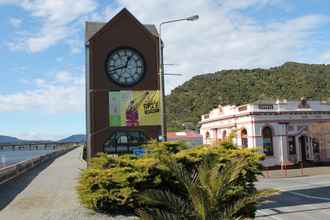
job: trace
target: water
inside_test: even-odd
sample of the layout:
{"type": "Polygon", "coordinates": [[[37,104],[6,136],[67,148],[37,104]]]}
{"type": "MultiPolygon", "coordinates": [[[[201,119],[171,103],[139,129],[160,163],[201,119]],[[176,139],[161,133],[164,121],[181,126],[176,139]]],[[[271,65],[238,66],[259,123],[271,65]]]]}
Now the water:
{"type": "Polygon", "coordinates": [[[22,161],[31,159],[36,157],[41,156],[54,151],[55,150],[14,150],[16,151],[10,150],[0,150],[0,168],[1,168],[17,163],[22,161]]]}

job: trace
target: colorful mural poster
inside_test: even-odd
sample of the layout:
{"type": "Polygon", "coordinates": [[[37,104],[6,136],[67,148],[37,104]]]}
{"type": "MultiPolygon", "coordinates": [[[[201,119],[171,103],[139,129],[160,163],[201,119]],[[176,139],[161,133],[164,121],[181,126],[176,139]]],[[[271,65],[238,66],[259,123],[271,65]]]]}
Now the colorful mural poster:
{"type": "Polygon", "coordinates": [[[110,127],[132,127],[141,126],[160,125],[160,91],[153,90],[151,91],[113,91],[109,92],[110,127]]]}

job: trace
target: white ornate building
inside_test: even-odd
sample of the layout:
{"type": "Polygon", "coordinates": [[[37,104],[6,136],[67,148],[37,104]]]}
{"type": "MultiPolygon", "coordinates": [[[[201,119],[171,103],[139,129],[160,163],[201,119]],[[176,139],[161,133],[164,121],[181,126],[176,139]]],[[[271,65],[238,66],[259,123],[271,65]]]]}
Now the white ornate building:
{"type": "Polygon", "coordinates": [[[253,148],[260,147],[259,149],[266,155],[266,159],[262,162],[266,166],[273,166],[285,164],[289,165],[297,163],[301,161],[306,162],[330,161],[330,102],[308,101],[304,98],[300,101],[292,101],[282,100],[263,102],[258,102],[240,106],[218,106],[218,108],[211,110],[209,114],[202,115],[200,133],[203,135],[203,144],[211,144],[218,140],[223,139],[233,131],[236,131],[234,141],[238,146],[253,148]]]}

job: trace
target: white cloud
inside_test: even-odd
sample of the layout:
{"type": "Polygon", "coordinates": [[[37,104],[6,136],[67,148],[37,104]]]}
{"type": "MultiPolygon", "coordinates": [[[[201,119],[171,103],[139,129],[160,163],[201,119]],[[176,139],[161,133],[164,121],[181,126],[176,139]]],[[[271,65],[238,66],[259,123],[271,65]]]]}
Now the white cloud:
{"type": "Polygon", "coordinates": [[[260,21],[244,13],[245,9],[262,10],[268,6],[275,10],[286,10],[287,1],[279,0],[184,0],[177,1],[171,0],[140,0],[138,5],[136,1],[126,0],[116,0],[110,5],[104,7],[96,12],[97,5],[96,0],[69,1],[61,0],[41,0],[5,1],[1,2],[14,2],[29,12],[35,17],[42,19],[42,26],[39,32],[35,34],[26,34],[16,42],[11,44],[12,48],[23,49],[33,52],[42,51],[59,42],[66,42],[73,53],[81,52],[82,48],[78,35],[83,27],[81,24],[84,19],[107,21],[118,12],[121,8],[126,7],[143,23],[152,23],[158,25],[161,21],[199,14],[201,18],[194,22],[182,22],[163,26],[163,39],[165,43],[165,63],[178,63],[178,66],[166,66],[166,72],[177,73],[185,73],[182,77],[167,76],[166,82],[167,94],[172,89],[196,74],[214,72],[221,69],[266,67],[279,65],[290,60],[299,60],[300,55],[307,49],[313,47],[313,35],[324,23],[329,22],[329,17],[316,14],[311,14],[289,19],[278,18],[274,16],[271,21],[260,21]]]}
{"type": "Polygon", "coordinates": [[[22,20],[18,18],[14,17],[13,17],[9,19],[10,24],[15,28],[19,28],[21,26],[22,22],[22,20]]]}
{"type": "Polygon", "coordinates": [[[66,42],[70,48],[72,54],[77,54],[84,50],[84,45],[82,40],[78,38],[70,38],[72,39],[68,39],[66,42]]]}
{"type": "Polygon", "coordinates": [[[53,114],[61,113],[80,112],[84,112],[84,79],[82,74],[78,76],[68,71],[61,71],[56,73],[53,79],[41,79],[39,78],[34,80],[35,86],[34,90],[28,90],[12,94],[0,94],[0,112],[30,111],[35,111],[35,110],[47,112],[53,114]]]}
{"type": "Polygon", "coordinates": [[[88,16],[87,19],[87,20],[96,21],[101,21],[106,22],[108,21],[122,9],[121,7],[119,8],[114,8],[110,6],[107,6],[101,10],[97,11],[96,11],[88,16]]]}
{"type": "Polygon", "coordinates": [[[35,81],[38,86],[42,86],[45,85],[46,81],[43,79],[36,79],[35,81]]]}
{"type": "MultiPolygon", "coordinates": [[[[180,66],[167,67],[167,72],[184,73],[184,77],[167,77],[166,81],[167,93],[172,89],[196,74],[214,72],[221,69],[266,67],[279,65],[290,60],[297,60],[306,47],[313,47],[310,40],[316,30],[329,21],[329,17],[316,14],[307,15],[285,20],[280,18],[267,22],[261,22],[250,16],[246,15],[243,11],[252,7],[256,10],[261,10],[265,7],[276,7],[275,9],[280,10],[285,2],[281,0],[272,1],[268,0],[224,0],[220,1],[208,0],[197,0],[193,1],[187,0],[176,1],[160,0],[156,1],[146,0],[140,0],[138,5],[135,1],[127,0],[116,0],[118,8],[126,7],[143,23],[153,23],[157,25],[162,21],[198,14],[201,18],[194,22],[182,22],[170,24],[163,27],[162,37],[165,43],[165,63],[178,63],[180,66]]],[[[108,10],[110,14],[117,9],[108,10]]]]}
{"type": "Polygon", "coordinates": [[[28,33],[8,45],[13,49],[17,50],[27,50],[31,52],[40,52],[68,38],[73,36],[79,31],[74,23],[79,20],[79,18],[95,10],[97,5],[95,0],[81,0],[77,1],[57,0],[33,0],[11,1],[0,1],[0,3],[15,4],[27,11],[34,17],[41,20],[41,27],[39,33],[28,33]]]}
{"type": "Polygon", "coordinates": [[[321,55],[320,58],[321,63],[330,64],[330,50],[326,52],[321,55]]]}
{"type": "Polygon", "coordinates": [[[60,134],[54,133],[49,133],[42,131],[37,131],[31,130],[33,131],[22,132],[24,133],[19,133],[9,134],[10,136],[14,136],[20,139],[25,140],[47,140],[56,141],[67,137],[73,134],[71,133],[64,133],[60,134]]]}
{"type": "Polygon", "coordinates": [[[55,79],[56,81],[66,83],[74,80],[74,79],[71,73],[67,71],[61,71],[57,73],[56,72],[55,79]]]}

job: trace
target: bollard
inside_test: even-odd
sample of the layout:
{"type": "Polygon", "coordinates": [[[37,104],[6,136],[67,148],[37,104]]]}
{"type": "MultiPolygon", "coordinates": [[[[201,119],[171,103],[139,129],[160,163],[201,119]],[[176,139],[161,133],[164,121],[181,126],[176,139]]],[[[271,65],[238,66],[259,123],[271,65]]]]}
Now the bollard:
{"type": "Polygon", "coordinates": [[[270,172],[269,167],[265,167],[265,173],[264,178],[270,178],[271,174],[270,176],[270,172]]]}
{"type": "Polygon", "coordinates": [[[270,172],[269,167],[267,167],[267,175],[269,179],[271,177],[271,173],[270,172]]]}

